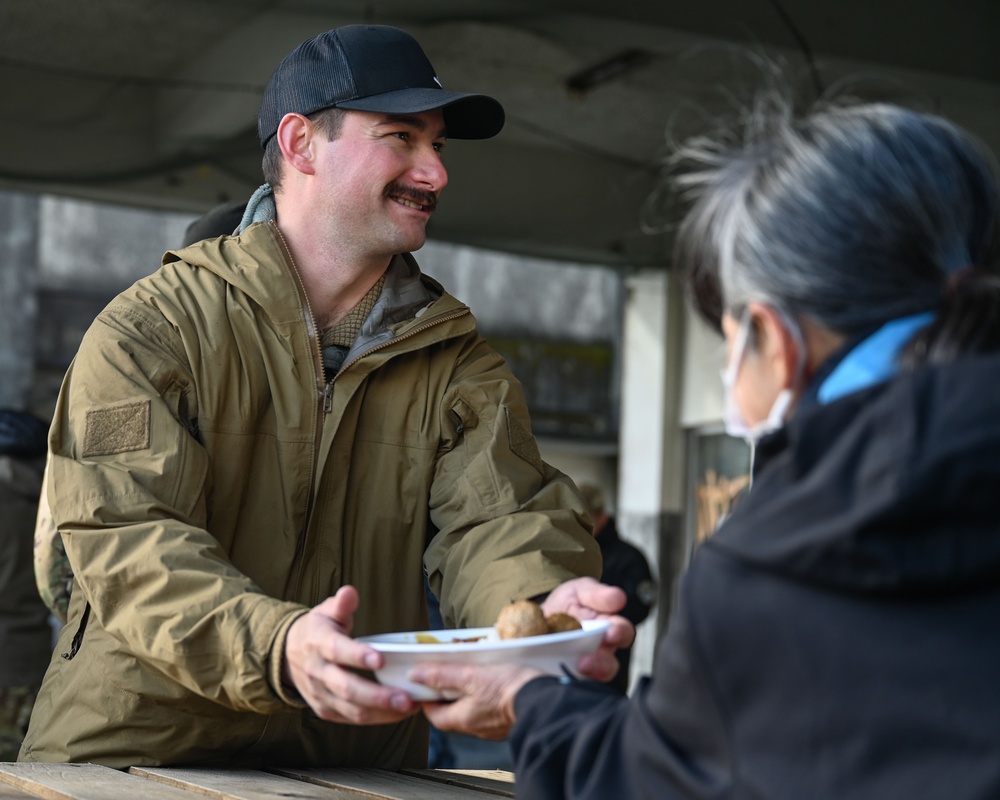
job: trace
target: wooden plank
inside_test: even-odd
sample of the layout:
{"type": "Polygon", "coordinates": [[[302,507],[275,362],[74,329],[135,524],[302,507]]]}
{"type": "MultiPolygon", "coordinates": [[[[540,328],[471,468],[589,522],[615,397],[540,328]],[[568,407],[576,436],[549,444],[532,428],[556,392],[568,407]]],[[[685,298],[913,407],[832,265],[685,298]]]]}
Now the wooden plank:
{"type": "MultiPolygon", "coordinates": [[[[0,800],[36,800],[36,796],[28,794],[28,793],[11,785],[6,784],[2,775],[0,775],[0,800]]],[[[0,762],[0,769],[1,769],[16,762],[0,762]]]]}
{"type": "Polygon", "coordinates": [[[433,773],[449,773],[455,775],[461,775],[469,777],[481,778],[498,781],[502,783],[515,784],[515,775],[513,772],[499,769],[477,769],[473,770],[465,769],[446,769],[444,770],[427,770],[424,772],[433,773]]]}
{"type": "Polygon", "coordinates": [[[130,773],[221,800],[273,800],[277,798],[295,798],[299,800],[357,800],[360,796],[357,792],[318,785],[252,769],[226,769],[165,767],[132,767],[130,773]]]}
{"type": "Polygon", "coordinates": [[[192,800],[192,794],[176,788],[162,785],[107,767],[90,764],[62,763],[51,764],[18,762],[0,764],[0,783],[13,786],[27,793],[31,796],[45,800],[124,800],[128,798],[140,798],[144,800],[192,800]]]}
{"type": "Polygon", "coordinates": [[[38,800],[37,796],[28,794],[23,791],[10,786],[0,784],[0,800],[38,800]]]}
{"type": "Polygon", "coordinates": [[[436,782],[426,778],[383,770],[342,768],[316,769],[271,768],[267,771],[325,786],[354,790],[362,797],[383,800],[487,800],[491,795],[475,787],[451,785],[436,782]]]}
{"type": "Polygon", "coordinates": [[[498,795],[504,797],[515,797],[514,776],[512,772],[501,770],[462,770],[402,769],[402,773],[447,784],[477,789],[487,794],[498,795]]]}

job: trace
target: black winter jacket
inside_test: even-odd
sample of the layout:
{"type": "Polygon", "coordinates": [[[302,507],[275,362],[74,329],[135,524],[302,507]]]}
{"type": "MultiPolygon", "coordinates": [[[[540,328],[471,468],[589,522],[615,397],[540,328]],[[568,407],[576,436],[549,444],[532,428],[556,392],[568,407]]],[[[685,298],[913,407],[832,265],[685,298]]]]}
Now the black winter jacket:
{"type": "Polygon", "coordinates": [[[790,799],[1000,798],[1000,357],[979,358],[910,373],[828,404],[801,407],[786,427],[760,443],[754,488],[717,533],[696,552],[682,583],[677,612],[659,645],[653,676],[625,700],[596,685],[542,677],[524,686],[516,700],[517,724],[511,736],[519,798],[786,798],[790,799]]]}

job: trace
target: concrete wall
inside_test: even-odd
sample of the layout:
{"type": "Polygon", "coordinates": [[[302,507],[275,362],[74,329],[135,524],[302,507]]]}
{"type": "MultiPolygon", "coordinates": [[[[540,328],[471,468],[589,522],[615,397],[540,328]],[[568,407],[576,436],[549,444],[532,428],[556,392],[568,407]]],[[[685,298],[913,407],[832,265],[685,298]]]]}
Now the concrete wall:
{"type": "MultiPolygon", "coordinates": [[[[485,334],[493,340],[525,384],[543,456],[576,479],[599,482],[613,499],[615,486],[622,281],[618,272],[598,266],[516,258],[505,254],[430,241],[416,254],[424,269],[471,306],[485,334]]],[[[4,266],[0,275],[0,388],[14,405],[27,400],[44,415],[52,408],[64,372],[95,315],[120,291],[159,267],[163,252],[179,245],[194,215],[147,211],[49,196],[0,193],[0,255],[4,266]],[[36,331],[33,336],[18,335],[26,329],[36,331]]]]}
{"type": "Polygon", "coordinates": [[[720,375],[725,366],[724,341],[720,334],[711,328],[688,308],[685,313],[685,346],[681,395],[680,424],[686,428],[691,428],[718,423],[722,419],[724,399],[720,375]]]}
{"type": "Polygon", "coordinates": [[[429,241],[416,255],[423,269],[471,307],[483,333],[503,356],[524,385],[535,434],[541,438],[609,444],[617,442],[623,282],[619,272],[598,266],[514,257],[501,253],[429,241]]]}
{"type": "Polygon", "coordinates": [[[34,331],[38,309],[35,291],[37,280],[37,235],[39,223],[38,199],[34,196],[0,191],[0,293],[0,405],[22,409],[32,405],[32,390],[34,351],[34,331]]]}

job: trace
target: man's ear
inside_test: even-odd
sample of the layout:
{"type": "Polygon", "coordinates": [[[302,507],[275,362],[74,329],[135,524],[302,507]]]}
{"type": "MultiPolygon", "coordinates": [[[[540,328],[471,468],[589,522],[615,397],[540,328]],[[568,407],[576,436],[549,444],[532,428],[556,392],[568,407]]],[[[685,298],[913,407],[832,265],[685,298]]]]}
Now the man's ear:
{"type": "Polygon", "coordinates": [[[801,352],[802,344],[788,329],[786,320],[768,305],[752,301],[747,307],[752,317],[752,323],[757,345],[756,349],[759,357],[769,364],[771,373],[779,389],[790,388],[795,389],[795,383],[800,377],[797,368],[799,360],[806,355],[801,352]]]}
{"type": "Polygon", "coordinates": [[[293,168],[301,173],[310,175],[315,173],[313,145],[315,129],[310,120],[301,114],[289,113],[282,118],[275,135],[285,161],[293,168]]]}

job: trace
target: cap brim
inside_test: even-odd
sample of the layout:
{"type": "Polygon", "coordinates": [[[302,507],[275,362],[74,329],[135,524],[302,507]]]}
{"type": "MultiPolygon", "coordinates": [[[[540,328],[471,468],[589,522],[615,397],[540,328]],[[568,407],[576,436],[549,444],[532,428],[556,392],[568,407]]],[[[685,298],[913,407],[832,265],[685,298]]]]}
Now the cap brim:
{"type": "Polygon", "coordinates": [[[486,139],[497,135],[504,126],[505,112],[500,103],[487,95],[453,92],[437,89],[419,87],[397,90],[358,99],[338,102],[335,107],[346,109],[391,114],[412,114],[443,108],[448,137],[458,139],[486,139]]]}

